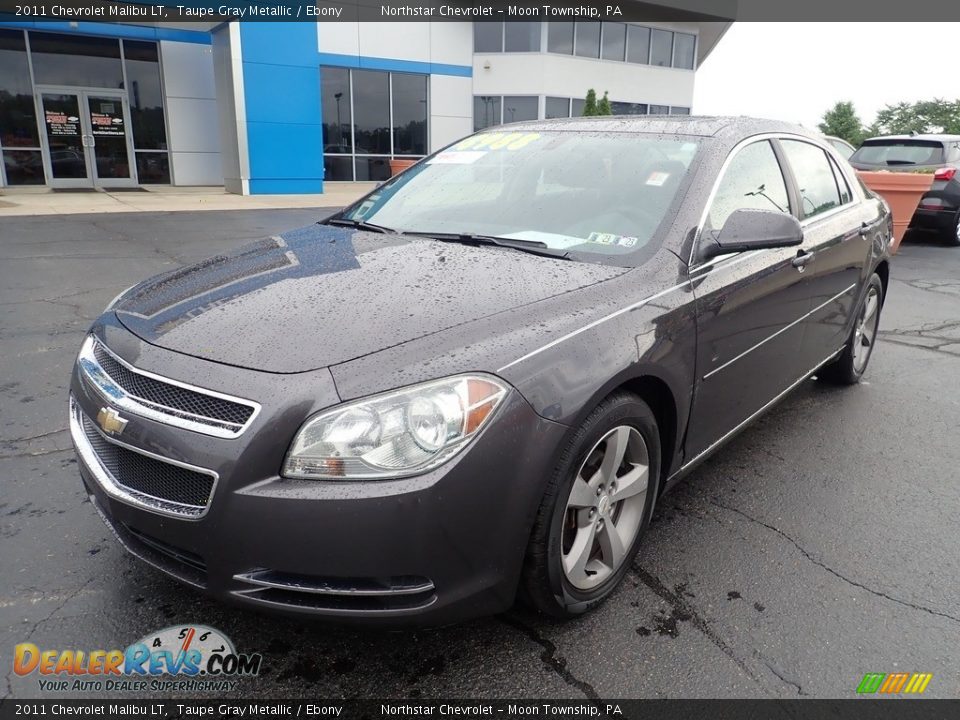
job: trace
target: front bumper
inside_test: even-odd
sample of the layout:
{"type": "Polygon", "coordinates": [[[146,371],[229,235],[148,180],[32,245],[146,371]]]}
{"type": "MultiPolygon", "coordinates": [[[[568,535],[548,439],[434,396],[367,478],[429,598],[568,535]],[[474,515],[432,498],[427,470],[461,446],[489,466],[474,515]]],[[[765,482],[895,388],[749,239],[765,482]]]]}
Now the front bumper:
{"type": "Polygon", "coordinates": [[[410,479],[361,482],[292,481],[278,476],[287,447],[300,424],[312,413],[338,402],[328,371],[288,376],[228,368],[147,345],[118,325],[107,323],[94,330],[119,357],[144,370],[261,402],[262,410],[241,438],[211,437],[126,412],[123,442],[128,448],[211,471],[218,477],[206,512],[195,518],[174,517],[126,498],[110,487],[109,472],[85,447],[92,422],[108,403],[75,368],[71,388],[74,417],[71,424],[83,482],[95,507],[126,549],[151,565],[222,600],[276,611],[394,625],[447,623],[505,610],[513,601],[531,525],[566,427],[540,418],[515,389],[510,391],[496,417],[462,454],[436,470],[410,479]],[[87,429],[78,420],[88,418],[87,429]]]}

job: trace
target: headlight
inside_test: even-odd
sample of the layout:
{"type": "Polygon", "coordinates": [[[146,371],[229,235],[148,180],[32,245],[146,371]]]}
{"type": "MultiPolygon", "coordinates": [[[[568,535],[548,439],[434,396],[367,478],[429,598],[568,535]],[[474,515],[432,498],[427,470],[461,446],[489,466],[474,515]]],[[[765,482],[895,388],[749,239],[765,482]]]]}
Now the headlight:
{"type": "Polygon", "coordinates": [[[132,289],[137,285],[135,284],[127,288],[115,296],[106,306],[103,311],[104,313],[110,311],[118,302],[122,298],[132,289]]]}
{"type": "Polygon", "coordinates": [[[345,404],[319,414],[308,420],[295,437],[284,464],[283,475],[292,478],[315,479],[348,479],[393,478],[419,474],[438,466],[456,455],[490,419],[506,394],[507,385],[492,377],[483,375],[467,375],[421,384],[399,391],[345,404]]]}

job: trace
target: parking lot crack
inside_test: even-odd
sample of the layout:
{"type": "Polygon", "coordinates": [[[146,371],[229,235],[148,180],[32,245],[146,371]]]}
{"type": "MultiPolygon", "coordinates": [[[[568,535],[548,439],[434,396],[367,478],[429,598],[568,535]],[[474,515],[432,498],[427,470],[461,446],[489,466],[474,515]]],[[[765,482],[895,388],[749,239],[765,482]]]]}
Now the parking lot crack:
{"type": "Polygon", "coordinates": [[[725,642],[699,613],[679,594],[669,589],[663,582],[643,568],[635,563],[631,569],[641,582],[670,605],[678,614],[689,617],[692,624],[712,642],[715,646],[735,663],[744,673],[748,677],[762,689],[766,689],[744,660],[734,652],[732,648],[725,642]]]}
{"type": "Polygon", "coordinates": [[[509,615],[503,615],[500,619],[506,624],[519,631],[542,648],[540,659],[547,668],[558,675],[568,685],[577,689],[590,699],[599,700],[600,696],[596,690],[589,682],[576,678],[568,668],[566,659],[558,655],[558,650],[555,644],[544,636],[534,628],[524,623],[517,618],[509,615]]]}
{"type": "MultiPolygon", "coordinates": [[[[54,607],[52,611],[42,618],[33,623],[26,635],[20,642],[25,643],[29,642],[32,638],[35,632],[44,624],[54,618],[54,616],[62,610],[75,598],[79,595],[93,582],[94,578],[91,577],[73,591],[69,593],[54,607]]],[[[12,683],[13,668],[11,663],[10,669],[5,676],[6,686],[6,693],[5,697],[9,698],[13,696],[12,683]]]]}
{"type": "Polygon", "coordinates": [[[73,448],[65,448],[61,449],[44,450],[32,452],[25,452],[2,455],[0,455],[0,460],[23,458],[36,457],[44,456],[67,452],[72,452],[73,448]]]}
{"type": "Polygon", "coordinates": [[[714,499],[709,499],[708,502],[717,507],[737,514],[749,521],[767,529],[782,537],[795,547],[807,560],[850,585],[856,587],[876,596],[906,607],[955,622],[960,624],[960,618],[910,601],[895,597],[884,592],[870,587],[846,576],[815,557],[792,537],[778,528],[754,517],[737,508],[728,506],[714,499]]]}
{"type": "Polygon", "coordinates": [[[797,689],[797,694],[803,696],[808,694],[803,689],[801,685],[783,675],[775,666],[765,659],[761,658],[765,665],[770,671],[773,674],[784,683],[797,689]]]}

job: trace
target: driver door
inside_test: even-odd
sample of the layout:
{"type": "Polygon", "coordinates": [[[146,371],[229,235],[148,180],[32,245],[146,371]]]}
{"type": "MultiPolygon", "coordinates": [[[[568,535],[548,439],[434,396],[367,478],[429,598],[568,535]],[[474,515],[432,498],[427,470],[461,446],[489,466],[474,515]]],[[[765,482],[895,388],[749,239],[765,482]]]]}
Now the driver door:
{"type": "MultiPolygon", "coordinates": [[[[767,249],[722,256],[698,265],[695,252],[691,277],[697,300],[697,351],[695,391],[685,450],[688,461],[700,455],[752,417],[797,381],[802,372],[800,354],[804,317],[810,309],[809,291],[803,280],[804,265],[797,266],[797,247],[767,249]]],[[[706,216],[699,243],[710,242],[734,210],[745,208],[791,212],[790,196],[777,151],[769,140],[764,139],[739,147],[728,160],[706,216]]]]}

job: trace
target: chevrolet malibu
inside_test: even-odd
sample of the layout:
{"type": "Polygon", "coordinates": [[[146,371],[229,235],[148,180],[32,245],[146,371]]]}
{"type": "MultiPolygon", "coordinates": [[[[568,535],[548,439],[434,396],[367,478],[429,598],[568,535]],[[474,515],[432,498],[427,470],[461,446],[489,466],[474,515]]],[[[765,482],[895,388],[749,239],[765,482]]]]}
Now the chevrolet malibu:
{"type": "Polygon", "coordinates": [[[794,126],[748,119],[632,117],[521,123],[481,132],[430,156],[329,219],[140,283],[117,297],[93,325],[79,352],[69,395],[70,427],[90,501],[127,549],[145,562],[220,599],[290,613],[395,624],[440,624],[504,610],[519,596],[542,612],[563,618],[583,613],[610,596],[626,574],[660,496],[736,433],[810,376],[847,384],[859,382],[871,356],[888,281],[889,211],[827,142],[794,126]]]}

